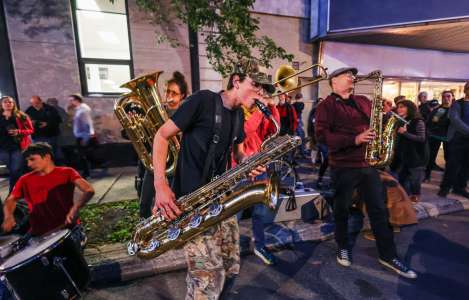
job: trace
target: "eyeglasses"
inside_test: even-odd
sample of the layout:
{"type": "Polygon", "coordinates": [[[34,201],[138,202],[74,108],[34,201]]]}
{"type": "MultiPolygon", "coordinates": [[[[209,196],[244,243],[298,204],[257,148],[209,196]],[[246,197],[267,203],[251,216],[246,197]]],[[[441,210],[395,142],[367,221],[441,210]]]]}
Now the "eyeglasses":
{"type": "Polygon", "coordinates": [[[251,82],[251,86],[253,87],[258,91],[260,91],[262,88],[262,84],[254,81],[252,79],[251,82]]]}
{"type": "Polygon", "coordinates": [[[181,94],[173,90],[168,90],[170,89],[166,90],[166,95],[168,95],[172,97],[175,97],[180,95],[181,94]]]}

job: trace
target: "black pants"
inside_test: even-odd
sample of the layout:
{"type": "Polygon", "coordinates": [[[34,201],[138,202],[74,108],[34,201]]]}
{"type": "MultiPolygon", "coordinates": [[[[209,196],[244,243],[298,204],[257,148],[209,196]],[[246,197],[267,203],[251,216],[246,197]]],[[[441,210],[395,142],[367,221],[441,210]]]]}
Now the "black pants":
{"type": "Polygon", "coordinates": [[[385,259],[391,259],[397,256],[396,248],[394,243],[392,230],[388,220],[388,214],[385,202],[385,191],[377,170],[373,168],[332,168],[332,175],[333,184],[336,191],[334,198],[334,216],[336,225],[335,232],[335,240],[340,248],[349,248],[348,235],[348,224],[349,212],[352,202],[352,195],[354,190],[358,189],[359,195],[366,205],[371,227],[375,237],[380,258],[385,259]]]}
{"type": "Polygon", "coordinates": [[[92,153],[96,148],[97,143],[96,139],[92,137],[85,143],[83,143],[81,138],[77,138],[76,141],[77,149],[78,153],[77,162],[77,166],[82,172],[82,176],[86,177],[90,176],[91,163],[93,162],[93,158],[92,153]]]}
{"type": "Polygon", "coordinates": [[[456,136],[449,143],[448,149],[449,151],[448,158],[442,183],[441,182],[440,189],[449,191],[452,187],[454,190],[460,190],[465,189],[468,177],[469,167],[469,138],[465,138],[456,136]]]}
{"type": "Polygon", "coordinates": [[[425,166],[417,167],[410,168],[406,166],[402,166],[399,170],[398,175],[399,182],[404,188],[409,195],[414,195],[419,196],[421,193],[421,185],[424,178],[425,166]]]}
{"type": "Polygon", "coordinates": [[[443,143],[444,157],[446,163],[448,163],[448,142],[444,142],[438,139],[433,138],[429,137],[428,141],[430,153],[429,159],[425,174],[425,177],[429,178],[431,174],[431,172],[434,167],[436,163],[436,159],[441,143],[443,143]]]}
{"type": "MultiPolygon", "coordinates": [[[[154,181],[154,175],[152,171],[146,170],[145,171],[142,184],[140,197],[139,201],[140,203],[139,212],[141,218],[149,218],[152,214],[152,209],[154,205],[155,194],[154,181]]],[[[173,176],[168,176],[168,181],[171,185],[173,176]]]]}

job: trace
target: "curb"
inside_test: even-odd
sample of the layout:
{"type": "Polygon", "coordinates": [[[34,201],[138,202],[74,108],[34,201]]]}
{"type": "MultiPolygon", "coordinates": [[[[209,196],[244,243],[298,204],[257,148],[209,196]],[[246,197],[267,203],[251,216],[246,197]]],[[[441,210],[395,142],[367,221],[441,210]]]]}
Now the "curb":
{"type": "MultiPolygon", "coordinates": [[[[157,258],[146,260],[133,256],[124,256],[114,261],[109,260],[105,261],[98,261],[90,266],[91,271],[92,283],[96,285],[116,283],[169,272],[183,270],[186,268],[184,253],[182,249],[178,249],[166,253],[157,258]]],[[[271,250],[276,251],[290,247],[298,242],[315,241],[323,241],[333,238],[334,225],[331,223],[305,223],[301,221],[289,221],[291,222],[277,223],[273,224],[266,227],[266,246],[271,250]]],[[[469,200],[461,197],[456,198],[441,198],[436,196],[430,198],[431,202],[421,202],[414,205],[419,220],[457,212],[465,210],[469,210],[469,200]]],[[[241,222],[240,227],[240,231],[242,236],[240,244],[242,256],[253,253],[253,243],[243,233],[250,232],[249,222],[241,222]]],[[[126,251],[126,245],[119,244],[117,247],[118,251],[126,251]]]]}

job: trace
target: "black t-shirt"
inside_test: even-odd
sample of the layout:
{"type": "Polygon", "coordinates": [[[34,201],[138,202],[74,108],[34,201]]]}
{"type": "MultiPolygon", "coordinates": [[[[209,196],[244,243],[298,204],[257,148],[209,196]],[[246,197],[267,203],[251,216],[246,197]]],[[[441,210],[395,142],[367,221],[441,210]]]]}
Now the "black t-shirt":
{"type": "Polygon", "coordinates": [[[0,115],[0,149],[9,151],[10,150],[19,150],[20,148],[19,142],[12,136],[8,134],[8,130],[11,129],[18,129],[18,127],[16,123],[16,118],[12,116],[8,119],[7,119],[2,115],[0,115]]]}
{"type": "MultiPolygon", "coordinates": [[[[202,179],[203,170],[209,147],[212,141],[215,112],[215,105],[213,101],[222,101],[221,96],[217,93],[206,90],[202,90],[188,97],[174,114],[171,119],[182,132],[181,148],[179,154],[178,160],[173,183],[173,190],[177,198],[190,193],[205,184],[202,179]]],[[[244,140],[243,124],[244,120],[241,109],[230,110],[222,106],[222,125],[220,139],[215,150],[215,156],[216,167],[213,173],[215,175],[219,175],[226,171],[229,155],[229,149],[234,138],[237,145],[244,140]],[[238,118],[238,132],[236,137],[233,136],[234,118],[238,118]]]]}

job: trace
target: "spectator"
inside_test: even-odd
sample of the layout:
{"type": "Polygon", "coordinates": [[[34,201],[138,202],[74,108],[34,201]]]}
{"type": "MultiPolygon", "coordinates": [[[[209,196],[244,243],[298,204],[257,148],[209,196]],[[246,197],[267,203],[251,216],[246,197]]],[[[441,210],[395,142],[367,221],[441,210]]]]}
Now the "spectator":
{"type": "Polygon", "coordinates": [[[19,110],[14,99],[9,96],[4,96],[1,98],[0,117],[0,160],[6,164],[9,171],[9,192],[11,192],[16,182],[22,174],[23,162],[21,151],[26,148],[31,144],[31,135],[34,131],[31,119],[24,113],[19,110]]]}
{"type": "Polygon", "coordinates": [[[403,126],[398,129],[398,135],[395,158],[392,164],[392,169],[398,171],[398,178],[400,183],[405,189],[409,195],[412,201],[417,202],[420,200],[421,188],[421,184],[423,180],[425,168],[428,160],[428,147],[426,139],[425,124],[417,109],[416,105],[411,100],[403,100],[398,103],[397,108],[397,112],[399,116],[407,120],[409,123],[403,126]]]}
{"type": "Polygon", "coordinates": [[[281,128],[280,135],[290,134],[288,135],[295,135],[298,122],[298,119],[296,111],[291,104],[291,98],[285,94],[281,94],[279,97],[279,103],[277,106],[280,116],[281,128]]]}
{"type": "Polygon", "coordinates": [[[302,113],[304,109],[305,105],[303,101],[303,94],[299,93],[295,95],[295,102],[292,104],[296,112],[297,116],[297,122],[296,135],[302,138],[302,143],[298,148],[300,152],[300,157],[305,158],[307,154],[306,152],[305,143],[305,138],[306,138],[303,124],[302,119],[302,113]]]}
{"type": "Polygon", "coordinates": [[[469,170],[469,85],[469,81],[465,84],[464,89],[465,97],[454,102],[449,110],[448,116],[449,114],[450,123],[447,136],[448,142],[448,158],[442,183],[441,183],[438,195],[445,198],[452,188],[454,193],[469,198],[469,194],[466,190],[467,177],[469,170]]]}
{"type": "Polygon", "coordinates": [[[73,119],[73,132],[76,139],[76,143],[78,150],[78,167],[82,172],[82,176],[85,178],[90,176],[90,150],[95,147],[97,143],[91,115],[91,108],[87,104],[83,103],[83,99],[79,94],[74,94],[69,96],[70,105],[75,108],[75,111],[73,119]]]}
{"type": "Polygon", "coordinates": [[[320,97],[312,108],[308,117],[307,132],[310,140],[311,160],[312,163],[314,168],[321,163],[322,159],[321,157],[321,153],[316,149],[317,145],[317,143],[315,135],[315,131],[316,111],[318,106],[323,100],[324,99],[320,97]]]}
{"type": "Polygon", "coordinates": [[[60,134],[58,138],[58,153],[59,157],[55,159],[55,160],[58,165],[62,162],[67,165],[71,165],[72,161],[71,157],[73,153],[75,146],[75,138],[74,138],[72,125],[73,121],[73,112],[71,113],[67,111],[59,105],[57,98],[48,98],[46,103],[56,109],[62,121],[60,125],[60,134]]]}
{"type": "Polygon", "coordinates": [[[430,104],[427,101],[428,96],[427,92],[423,91],[419,93],[417,99],[419,103],[419,107],[418,108],[420,113],[423,118],[424,121],[426,121],[430,112],[431,112],[430,104]]]}
{"type": "Polygon", "coordinates": [[[62,121],[62,120],[57,110],[53,107],[43,102],[39,96],[32,96],[30,102],[31,106],[27,108],[25,112],[28,114],[32,121],[34,126],[34,133],[32,136],[33,142],[45,142],[52,146],[54,158],[59,157],[58,144],[58,137],[60,133],[60,129],[59,127],[62,121]]]}
{"type": "Polygon", "coordinates": [[[449,110],[454,98],[452,91],[444,91],[442,94],[442,104],[437,106],[429,115],[427,122],[426,122],[428,134],[428,139],[430,152],[429,161],[426,169],[425,180],[429,181],[431,177],[431,171],[435,169],[443,172],[443,169],[437,165],[435,161],[441,144],[443,144],[445,162],[448,162],[448,152],[447,133],[450,121],[448,115],[449,110]]]}

